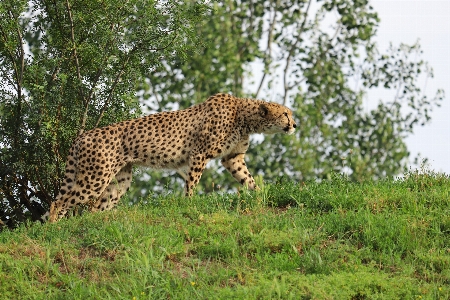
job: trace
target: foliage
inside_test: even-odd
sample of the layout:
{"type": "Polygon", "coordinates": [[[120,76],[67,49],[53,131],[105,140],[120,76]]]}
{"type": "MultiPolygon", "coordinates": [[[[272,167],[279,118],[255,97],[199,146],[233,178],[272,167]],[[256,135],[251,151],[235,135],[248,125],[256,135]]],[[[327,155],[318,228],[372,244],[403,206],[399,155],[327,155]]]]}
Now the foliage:
{"type": "MultiPolygon", "coordinates": [[[[345,172],[354,180],[398,175],[404,170],[409,154],[405,141],[416,126],[426,124],[430,118],[430,113],[443,97],[443,90],[430,97],[420,88],[422,82],[433,75],[432,70],[420,57],[420,44],[392,46],[387,50],[379,49],[375,41],[379,18],[367,0],[331,0],[323,1],[301,0],[292,1],[264,0],[241,1],[229,0],[215,4],[207,23],[197,29],[198,34],[207,38],[206,47],[183,63],[168,65],[165,71],[151,79],[144,98],[151,111],[184,107],[203,101],[208,95],[224,91],[240,96],[249,96],[282,103],[292,107],[299,125],[295,137],[278,135],[255,140],[248,154],[248,164],[252,173],[263,175],[266,180],[274,181],[284,174],[299,180],[326,178],[333,172],[345,172]],[[365,101],[369,92],[376,89],[391,91],[385,99],[365,101]],[[259,68],[263,70],[262,76],[257,72],[259,68]]],[[[210,164],[201,181],[201,189],[209,191],[220,183],[226,190],[235,185],[232,177],[225,174],[218,162],[210,164]]],[[[151,189],[154,184],[151,179],[154,173],[150,173],[149,185],[134,185],[140,190],[151,189]]],[[[170,176],[161,183],[176,186],[178,177],[170,176]]]]}
{"type": "Polygon", "coordinates": [[[262,185],[260,192],[241,191],[237,194],[212,193],[187,199],[170,195],[146,198],[137,206],[123,206],[113,211],[88,214],[63,220],[56,224],[26,224],[15,230],[0,232],[0,293],[7,298],[34,299],[79,299],[84,298],[107,299],[152,299],[157,298],[192,299],[448,299],[450,295],[450,200],[450,179],[448,175],[411,171],[399,180],[386,179],[377,181],[352,182],[346,177],[333,174],[329,180],[299,183],[290,181],[262,185]]]}
{"type": "Polygon", "coordinates": [[[7,0],[0,2],[0,72],[2,80],[0,90],[0,218],[11,226],[30,217],[37,219],[56,196],[63,176],[65,158],[73,140],[80,132],[135,116],[140,112],[135,90],[148,74],[173,60],[179,61],[196,48],[200,41],[194,30],[209,8],[203,1],[191,1],[187,3],[176,1],[144,1],[140,0],[122,1],[113,0],[101,1],[70,0],[60,1],[34,0],[7,0]]]}

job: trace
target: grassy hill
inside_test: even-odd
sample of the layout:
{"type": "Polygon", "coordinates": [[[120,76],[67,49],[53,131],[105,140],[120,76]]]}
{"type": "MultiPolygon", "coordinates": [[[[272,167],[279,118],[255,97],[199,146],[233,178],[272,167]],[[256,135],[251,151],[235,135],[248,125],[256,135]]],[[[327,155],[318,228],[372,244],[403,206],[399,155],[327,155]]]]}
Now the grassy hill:
{"type": "Polygon", "coordinates": [[[0,232],[0,299],[284,299],[450,299],[450,180],[448,176],[427,172],[423,175],[412,171],[402,180],[385,180],[374,182],[352,183],[339,176],[320,183],[300,183],[286,182],[263,186],[262,191],[198,196],[189,199],[169,195],[145,201],[133,207],[122,206],[110,212],[83,215],[63,220],[56,224],[31,224],[15,230],[0,232]]]}

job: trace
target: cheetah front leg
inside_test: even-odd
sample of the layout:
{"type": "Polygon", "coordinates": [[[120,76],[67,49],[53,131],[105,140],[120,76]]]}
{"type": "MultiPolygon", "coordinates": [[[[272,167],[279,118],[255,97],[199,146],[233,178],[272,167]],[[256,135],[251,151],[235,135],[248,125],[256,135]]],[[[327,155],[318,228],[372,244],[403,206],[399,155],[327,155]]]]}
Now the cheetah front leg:
{"type": "Polygon", "coordinates": [[[234,148],[229,154],[223,157],[221,161],[222,165],[226,168],[237,181],[243,185],[248,187],[248,189],[253,190],[258,189],[254,179],[248,170],[244,160],[245,154],[248,149],[249,145],[249,137],[247,136],[242,139],[234,148]]]}
{"type": "Polygon", "coordinates": [[[93,200],[98,198],[109,184],[112,178],[114,173],[104,168],[98,164],[80,164],[79,162],[76,177],[76,179],[72,187],[68,190],[62,187],[56,200],[57,201],[51,203],[49,214],[49,222],[55,222],[57,221],[66,215],[67,211],[80,204],[86,204],[93,200]],[[103,173],[103,178],[92,178],[83,174],[87,174],[91,165],[94,170],[97,165],[98,167],[98,173],[103,173]]]}
{"type": "Polygon", "coordinates": [[[222,158],[221,162],[224,167],[230,172],[235,179],[243,185],[248,187],[248,189],[253,190],[258,189],[254,179],[248,170],[244,160],[245,153],[236,153],[232,154],[226,156],[222,158]]]}

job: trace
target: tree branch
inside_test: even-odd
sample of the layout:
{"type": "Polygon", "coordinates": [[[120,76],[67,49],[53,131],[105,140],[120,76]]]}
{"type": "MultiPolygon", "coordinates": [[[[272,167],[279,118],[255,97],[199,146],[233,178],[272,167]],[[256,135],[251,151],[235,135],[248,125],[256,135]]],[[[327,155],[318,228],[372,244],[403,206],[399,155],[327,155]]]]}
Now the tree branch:
{"type": "MultiPolygon", "coordinates": [[[[122,76],[127,65],[132,55],[142,47],[140,46],[144,43],[138,43],[140,44],[134,46],[129,52],[127,58],[122,67],[122,68],[116,77],[110,91],[110,93],[101,110],[98,118],[94,127],[98,127],[99,124],[104,114],[104,113],[109,105],[113,96],[115,89],[119,81],[121,76],[122,76]]],[[[158,48],[149,48],[145,50],[152,51],[159,51],[164,50],[171,46],[174,42],[178,36],[176,32],[174,36],[171,41],[170,39],[168,44],[162,47],[158,48]]],[[[174,31],[169,31],[169,33],[173,32],[174,31]]]]}
{"type": "MultiPolygon", "coordinates": [[[[70,27],[71,33],[70,31],[72,44],[73,49],[72,54],[75,60],[76,71],[77,73],[77,77],[80,83],[82,82],[81,74],[78,56],[77,51],[77,47],[75,39],[74,26],[74,24],[70,4],[68,0],[66,0],[66,5],[70,23],[70,27]]],[[[83,93],[80,87],[80,97],[81,95],[83,100],[84,100],[83,93]]]]}
{"type": "MultiPolygon", "coordinates": [[[[178,35],[176,32],[174,36],[168,43],[168,44],[159,48],[147,48],[144,50],[151,51],[159,51],[164,50],[171,46],[174,42],[176,39],[178,35]]],[[[140,49],[145,48],[141,46],[145,43],[142,40],[141,42],[137,44],[131,49],[129,53],[133,53],[140,49]]],[[[167,34],[170,34],[174,32],[174,30],[171,30],[167,31],[167,34]]],[[[151,40],[146,40],[145,42],[148,42],[152,40],[150,39],[151,40]]],[[[157,38],[153,39],[156,40],[157,38]]]]}
{"type": "Polygon", "coordinates": [[[47,190],[44,184],[41,179],[41,177],[37,168],[37,166],[36,165],[34,169],[35,173],[36,174],[34,174],[39,186],[41,193],[41,197],[45,198],[40,200],[46,200],[46,203],[50,205],[53,199],[51,198],[50,194],[47,190]]]}
{"type": "Polygon", "coordinates": [[[22,88],[24,72],[25,64],[25,52],[23,46],[23,39],[22,34],[19,28],[17,28],[18,41],[19,45],[19,49],[20,55],[19,60],[20,58],[20,72],[18,75],[18,98],[21,99],[22,99],[22,88]]]}
{"type": "Polygon", "coordinates": [[[107,99],[102,107],[101,111],[94,127],[98,127],[102,117],[103,117],[104,113],[109,105],[113,96],[115,89],[119,81],[121,76],[122,76],[127,65],[130,59],[131,55],[128,55],[128,56],[121,69],[117,75],[111,88],[109,95],[107,99]]]}
{"type": "MultiPolygon", "coordinates": [[[[14,53],[8,49],[8,54],[11,61],[12,66],[14,70],[14,75],[16,82],[11,82],[12,85],[16,85],[16,90],[18,99],[21,99],[22,95],[22,88],[24,68],[24,58],[23,39],[22,34],[19,27],[17,27],[17,34],[18,44],[17,49],[20,54],[17,58],[14,53]],[[19,58],[20,62],[20,66],[18,66],[16,59],[19,58]]],[[[6,45],[8,41],[8,37],[4,29],[0,23],[0,30],[2,34],[4,44],[6,45]]],[[[9,11],[10,16],[13,20],[16,18],[11,11],[9,11]]]]}
{"type": "Polygon", "coordinates": [[[75,40],[75,36],[74,29],[75,28],[71,9],[70,5],[69,0],[66,0],[66,6],[69,19],[70,23],[70,36],[73,48],[72,53],[72,57],[74,58],[77,76],[79,87],[79,95],[84,105],[84,112],[81,118],[80,127],[78,133],[79,136],[83,132],[86,125],[88,110],[89,104],[89,100],[85,98],[81,84],[82,84],[81,70],[77,50],[77,45],[75,40]]]}

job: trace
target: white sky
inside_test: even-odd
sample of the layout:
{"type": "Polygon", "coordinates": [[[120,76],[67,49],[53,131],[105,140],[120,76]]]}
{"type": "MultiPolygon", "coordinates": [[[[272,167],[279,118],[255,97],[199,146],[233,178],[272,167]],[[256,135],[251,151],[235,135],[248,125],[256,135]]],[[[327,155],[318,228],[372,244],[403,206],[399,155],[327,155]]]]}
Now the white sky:
{"type": "MultiPolygon", "coordinates": [[[[419,153],[424,157],[428,158],[430,169],[450,174],[450,0],[372,0],[371,4],[378,13],[381,20],[377,35],[377,39],[380,51],[387,49],[390,41],[394,45],[398,45],[402,42],[408,44],[412,44],[419,39],[424,53],[422,57],[434,69],[434,79],[428,80],[426,91],[429,96],[433,96],[438,88],[444,89],[446,96],[440,108],[436,108],[432,113],[431,123],[421,127],[416,127],[414,135],[407,139],[407,144],[411,154],[411,160],[419,153]]],[[[379,100],[376,94],[368,94],[372,100],[379,100]]]]}

